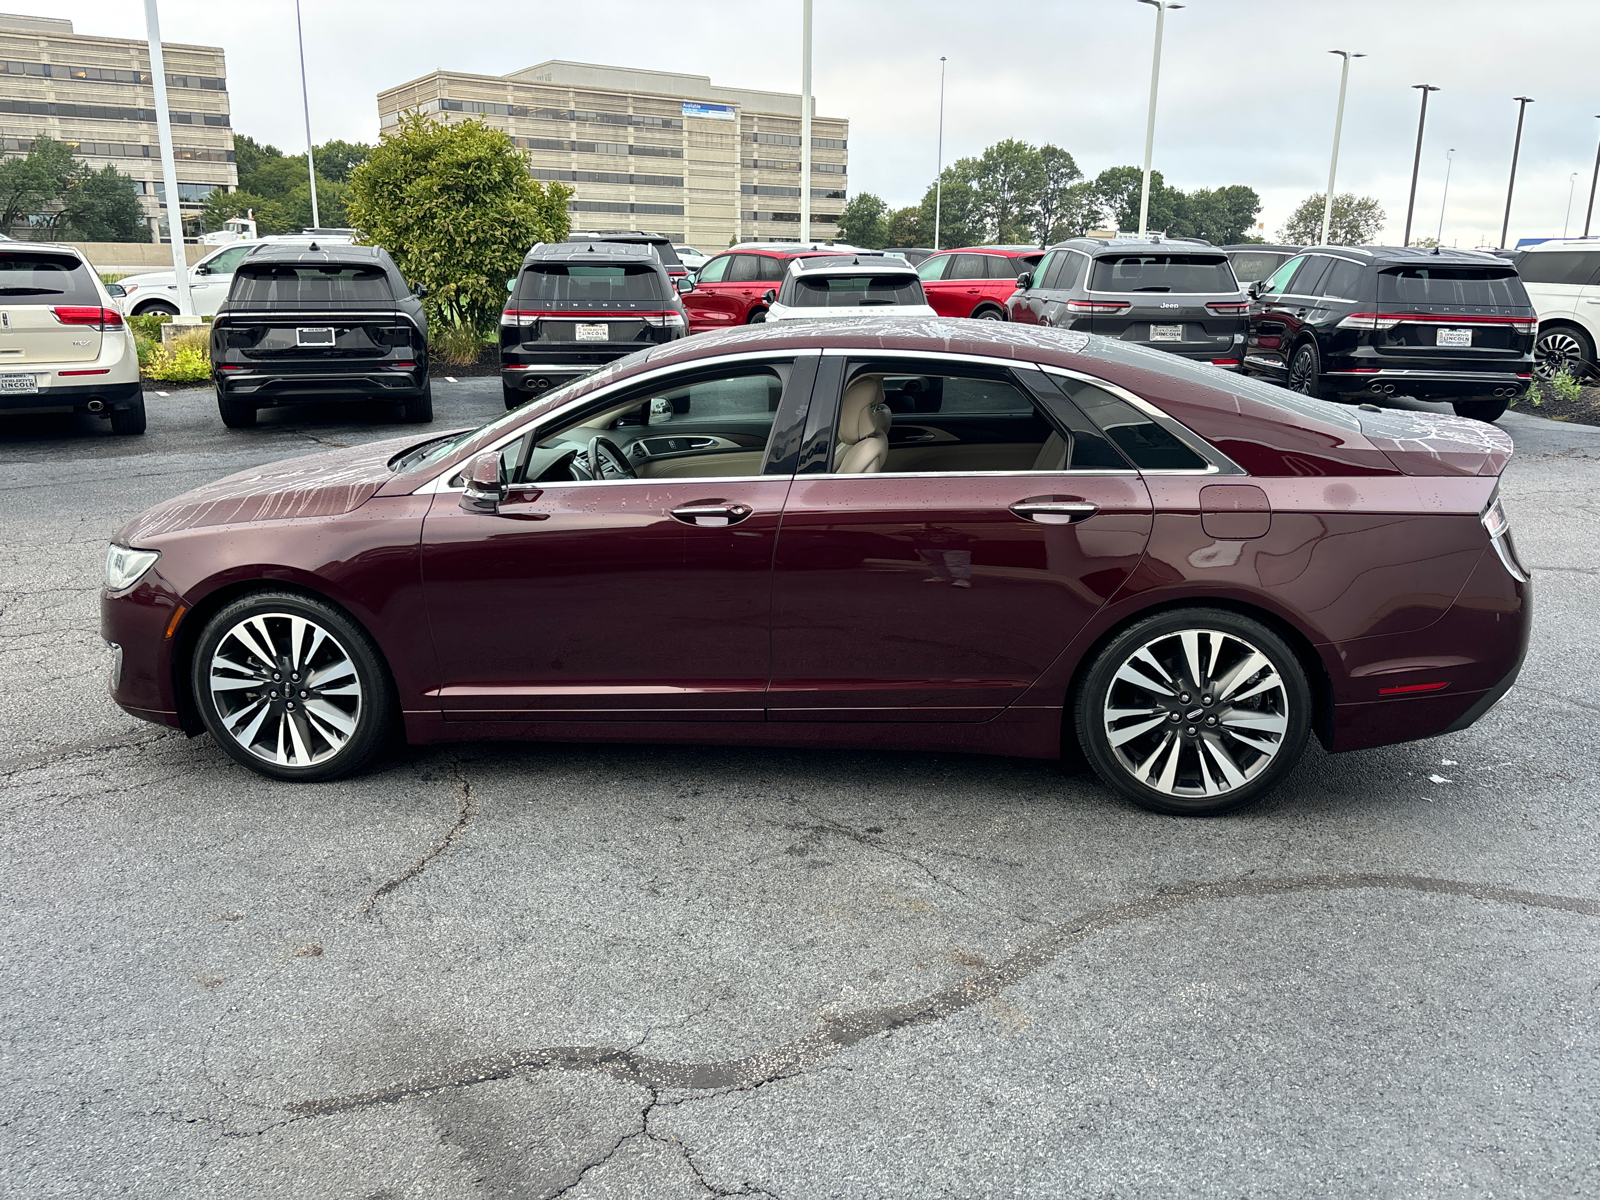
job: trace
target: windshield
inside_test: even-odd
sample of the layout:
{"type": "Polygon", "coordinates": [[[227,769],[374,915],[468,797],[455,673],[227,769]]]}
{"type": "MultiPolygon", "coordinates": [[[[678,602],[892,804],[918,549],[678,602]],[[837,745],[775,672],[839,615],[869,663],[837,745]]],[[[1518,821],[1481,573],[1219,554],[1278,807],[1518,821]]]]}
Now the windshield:
{"type": "Polygon", "coordinates": [[[1105,256],[1096,260],[1091,290],[1105,292],[1231,293],[1239,289],[1226,257],[1217,255],[1147,253],[1105,256]]]}
{"type": "Polygon", "coordinates": [[[1379,276],[1379,305],[1402,304],[1426,304],[1470,306],[1524,307],[1531,305],[1522,282],[1514,269],[1489,267],[1434,266],[1407,267],[1382,271],[1379,276]]]}
{"type": "Polygon", "coordinates": [[[785,303],[795,307],[844,307],[918,305],[926,303],[920,282],[912,274],[831,275],[816,277],[800,276],[785,287],[788,294],[785,303]]]}
{"type": "Polygon", "coordinates": [[[1250,282],[1265,279],[1271,275],[1285,258],[1284,254],[1269,252],[1241,252],[1233,256],[1232,263],[1235,274],[1239,281],[1250,282]]]}
{"type": "Polygon", "coordinates": [[[33,252],[14,252],[0,252],[0,302],[7,304],[59,304],[64,302],[99,306],[103,302],[83,262],[74,256],[33,252]]]}
{"type": "Polygon", "coordinates": [[[291,303],[314,305],[391,301],[393,297],[386,271],[377,266],[333,263],[321,264],[277,263],[273,264],[243,264],[235,274],[229,298],[232,303],[257,304],[291,303]]]}
{"type": "Polygon", "coordinates": [[[612,265],[560,263],[538,263],[524,270],[516,293],[518,301],[554,302],[571,301],[590,303],[641,301],[659,302],[668,298],[661,277],[654,266],[644,263],[631,263],[612,265]]]}

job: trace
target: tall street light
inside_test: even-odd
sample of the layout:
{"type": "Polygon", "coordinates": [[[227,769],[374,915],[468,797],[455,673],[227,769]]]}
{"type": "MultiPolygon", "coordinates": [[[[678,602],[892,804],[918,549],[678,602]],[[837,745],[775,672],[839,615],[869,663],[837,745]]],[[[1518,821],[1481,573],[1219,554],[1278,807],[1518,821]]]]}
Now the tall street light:
{"type": "MultiPolygon", "coordinates": [[[[940,234],[942,191],[942,136],[945,82],[946,59],[944,55],[940,57],[941,68],[938,119],[936,185],[936,208],[933,250],[938,250],[940,246],[940,234]]],[[[1596,163],[1600,163],[1599,156],[1596,163]]]]}
{"type": "MultiPolygon", "coordinates": [[[[1596,191],[1596,184],[1600,182],[1600,145],[1597,145],[1596,161],[1591,183],[1591,190],[1585,218],[1584,233],[1585,238],[1589,237],[1590,224],[1594,206],[1596,191]]],[[[1600,114],[1596,114],[1596,119],[1600,119],[1600,114]]]]}
{"type": "Polygon", "coordinates": [[[190,323],[196,319],[189,285],[168,104],[157,0],[145,0],[145,9],[150,63],[166,208],[179,311],[179,323],[190,323]]]}
{"type": "Polygon", "coordinates": [[[1520,104],[1509,179],[1506,205],[1499,248],[1504,250],[1507,238],[1516,171],[1520,149],[1520,142],[1523,126],[1526,104],[1532,102],[1532,98],[1521,96],[1513,98],[1520,104]]]}
{"type": "Polygon", "coordinates": [[[1569,179],[1569,197],[1564,218],[1562,239],[1567,238],[1570,219],[1570,215],[1573,196],[1578,172],[1571,172],[1569,179]]]}
{"type": "Polygon", "coordinates": [[[1442,231],[1448,194],[1449,183],[1455,148],[1450,148],[1447,155],[1447,170],[1443,195],[1441,201],[1441,208],[1438,231],[1436,237],[1436,243],[1442,245],[1442,231]]]}
{"type": "Polygon", "coordinates": [[[1332,50],[1328,52],[1339,56],[1343,59],[1330,166],[1330,172],[1319,244],[1326,245],[1329,239],[1337,164],[1350,63],[1353,58],[1365,57],[1364,53],[1354,53],[1342,50],[1332,50]]]}
{"type": "Polygon", "coordinates": [[[309,117],[309,106],[299,0],[295,0],[296,25],[302,83],[302,94],[307,143],[308,168],[312,214],[312,228],[320,228],[320,221],[314,164],[314,155],[309,117]]]}
{"type": "Polygon", "coordinates": [[[801,155],[800,242],[811,243],[812,105],[812,0],[803,0],[802,69],[801,155]]]}
{"type": "Polygon", "coordinates": [[[1413,173],[1410,190],[1403,242],[1403,246],[1409,246],[1410,234],[1420,166],[1420,159],[1429,93],[1441,90],[1437,87],[1423,83],[1412,87],[1422,90],[1421,110],[1414,156],[1413,173]]]}
{"type": "Polygon", "coordinates": [[[1182,9],[1185,5],[1164,0],[1139,0],[1156,8],[1157,14],[1147,120],[1147,130],[1141,196],[1138,234],[1143,238],[1147,231],[1155,119],[1165,11],[1182,9]]]}

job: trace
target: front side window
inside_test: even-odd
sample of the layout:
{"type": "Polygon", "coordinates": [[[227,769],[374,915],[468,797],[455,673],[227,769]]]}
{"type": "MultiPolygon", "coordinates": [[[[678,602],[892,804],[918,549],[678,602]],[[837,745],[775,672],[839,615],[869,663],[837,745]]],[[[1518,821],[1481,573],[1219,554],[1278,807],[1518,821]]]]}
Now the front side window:
{"type": "Polygon", "coordinates": [[[1104,292],[1217,293],[1238,291],[1237,284],[1225,256],[1176,253],[1143,253],[1139,254],[1114,254],[1098,258],[1095,263],[1091,290],[1104,292]]]}
{"type": "Polygon", "coordinates": [[[1031,268],[1032,286],[1043,289],[1049,285],[1050,272],[1057,262],[1064,258],[1066,251],[1052,251],[1045,254],[1036,266],[1031,268]]]}
{"type": "Polygon", "coordinates": [[[920,281],[908,273],[891,275],[875,274],[851,275],[803,275],[793,278],[785,287],[786,296],[783,302],[791,307],[837,307],[842,308],[911,305],[920,305],[926,303],[920,281]]]}
{"type": "Polygon", "coordinates": [[[1514,268],[1464,266],[1409,266],[1380,271],[1378,283],[1379,306],[1413,304],[1472,306],[1522,307],[1531,305],[1521,280],[1514,268]]]}
{"type": "Polygon", "coordinates": [[[920,280],[927,282],[941,279],[945,270],[954,256],[945,255],[932,257],[924,260],[917,268],[917,274],[920,280]]]}
{"type": "Polygon", "coordinates": [[[213,274],[230,274],[234,272],[241,260],[256,247],[250,245],[227,248],[213,256],[206,264],[213,274]]]}
{"type": "Polygon", "coordinates": [[[1298,256],[1289,260],[1277,269],[1258,292],[1260,296],[1282,294],[1286,289],[1289,281],[1306,261],[1306,256],[1298,256]]]}
{"type": "Polygon", "coordinates": [[[235,274],[229,298],[232,303],[259,304],[281,303],[307,305],[354,304],[389,301],[394,298],[386,272],[380,267],[362,264],[245,263],[235,274]]]}
{"type": "Polygon", "coordinates": [[[667,298],[660,274],[654,266],[644,263],[609,264],[535,263],[524,270],[517,291],[517,301],[534,303],[555,302],[605,303],[624,302],[658,302],[667,298]]]}
{"type": "Polygon", "coordinates": [[[724,281],[726,272],[734,256],[730,255],[723,255],[712,259],[702,265],[696,276],[697,282],[711,283],[724,281]]]}

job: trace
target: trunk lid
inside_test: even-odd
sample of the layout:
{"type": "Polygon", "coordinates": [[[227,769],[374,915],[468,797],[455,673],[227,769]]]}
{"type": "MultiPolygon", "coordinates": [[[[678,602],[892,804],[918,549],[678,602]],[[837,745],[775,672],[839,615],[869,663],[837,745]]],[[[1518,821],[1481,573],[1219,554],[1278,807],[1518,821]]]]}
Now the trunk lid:
{"type": "Polygon", "coordinates": [[[1364,407],[1356,410],[1362,434],[1404,474],[1415,476],[1499,476],[1513,453],[1513,441],[1505,432],[1488,423],[1439,414],[1388,409],[1373,411],[1364,407]]]}
{"type": "Polygon", "coordinates": [[[99,356],[106,326],[121,328],[122,318],[116,310],[103,307],[105,303],[84,261],[75,254],[16,245],[0,248],[0,370],[23,365],[91,362],[99,356]]]}

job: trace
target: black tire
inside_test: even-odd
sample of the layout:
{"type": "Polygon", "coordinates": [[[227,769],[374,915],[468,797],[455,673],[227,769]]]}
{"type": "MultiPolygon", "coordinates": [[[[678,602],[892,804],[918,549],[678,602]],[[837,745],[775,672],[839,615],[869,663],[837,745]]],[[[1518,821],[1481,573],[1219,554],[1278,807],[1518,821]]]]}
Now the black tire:
{"type": "Polygon", "coordinates": [[[768,310],[763,307],[752,312],[747,319],[747,324],[757,324],[766,323],[768,318],[768,310]]]}
{"type": "Polygon", "coordinates": [[[143,316],[165,315],[170,316],[178,316],[178,307],[162,302],[153,302],[139,307],[132,315],[143,316]]]}
{"type": "Polygon", "coordinates": [[[974,312],[971,317],[976,320],[993,321],[1006,321],[1006,316],[1001,310],[991,307],[987,307],[974,312]]]}
{"type": "Polygon", "coordinates": [[[217,400],[220,417],[226,427],[232,429],[254,428],[257,423],[257,407],[245,402],[227,399],[218,389],[217,400]]]}
{"type": "Polygon", "coordinates": [[[511,411],[527,401],[526,394],[502,382],[503,397],[506,409],[511,411]]]}
{"type": "Polygon", "coordinates": [[[1554,323],[1539,330],[1534,348],[1535,374],[1541,379],[1550,380],[1565,371],[1574,379],[1580,381],[1596,372],[1596,352],[1594,342],[1584,330],[1574,325],[1554,323]]]}
{"type": "Polygon", "coordinates": [[[1507,411],[1510,402],[1504,398],[1451,401],[1453,409],[1457,416],[1489,423],[1494,422],[1507,411]]]}
{"type": "Polygon", "coordinates": [[[308,782],[336,779],[360,770],[382,748],[394,726],[396,710],[392,684],[382,655],[368,634],[344,611],[322,600],[294,592],[261,591],[233,601],[209,619],[200,635],[190,667],[191,690],[204,725],[224,751],[239,763],[273,779],[308,782]],[[298,652],[311,651],[301,663],[291,661],[296,617],[325,633],[322,639],[300,636],[298,652]],[[252,639],[260,650],[279,651],[277,661],[264,668],[264,656],[246,644],[252,639]],[[259,689],[237,686],[250,677],[260,681],[259,689]],[[212,678],[235,686],[213,690],[212,678]],[[320,680],[328,689],[299,686],[320,680]],[[233,632],[249,621],[248,636],[233,632]],[[305,679],[288,678],[302,672],[305,679]]]}
{"type": "Polygon", "coordinates": [[[1315,342],[1307,342],[1296,348],[1291,357],[1286,384],[1289,389],[1314,398],[1320,396],[1320,356],[1315,342]]]}
{"type": "Polygon", "coordinates": [[[1312,698],[1304,667],[1283,640],[1263,624],[1231,611],[1200,607],[1171,610],[1138,621],[1110,640],[1083,675],[1073,701],[1072,718],[1077,739],[1094,770],[1106,784],[1145,808],[1173,815],[1206,816],[1229,812],[1255,801],[1276,786],[1298,763],[1311,727],[1312,698]],[[1137,654],[1150,656],[1167,676],[1163,680],[1140,659],[1138,670],[1157,685],[1173,684],[1170,701],[1123,672],[1137,654]],[[1200,680],[1188,664],[1186,633],[1192,633],[1200,680]],[[1226,695],[1236,695],[1248,704],[1224,703],[1226,695]],[[1219,685],[1230,690],[1218,693],[1204,689],[1219,685]]]}
{"type": "Polygon", "coordinates": [[[113,433],[121,435],[142,435],[146,430],[147,422],[144,398],[141,390],[135,397],[131,405],[123,409],[114,408],[110,415],[110,426],[113,433]]]}
{"type": "Polygon", "coordinates": [[[434,418],[431,379],[428,379],[418,396],[407,398],[403,404],[404,419],[410,423],[430,423],[434,418]]]}

